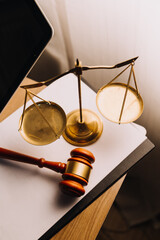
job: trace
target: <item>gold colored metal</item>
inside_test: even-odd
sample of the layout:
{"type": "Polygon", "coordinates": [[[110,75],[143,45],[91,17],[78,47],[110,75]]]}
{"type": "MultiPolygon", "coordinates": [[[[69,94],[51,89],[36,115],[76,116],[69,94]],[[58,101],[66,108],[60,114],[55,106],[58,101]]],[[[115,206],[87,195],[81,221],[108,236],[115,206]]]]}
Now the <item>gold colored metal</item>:
{"type": "MultiPolygon", "coordinates": [[[[70,73],[77,73],[77,71],[78,67],[76,65],[76,67],[69,70],[57,76],[53,77],[49,79],[38,83],[26,85],[22,85],[21,88],[25,89],[41,87],[42,86],[50,84],[60,78],[70,73]]],[[[91,70],[100,69],[113,69],[122,67],[136,61],[138,57],[138,56],[131,59],[121,62],[115,65],[109,66],[83,66],[81,67],[81,71],[91,70]]]]}
{"type": "Polygon", "coordinates": [[[23,108],[23,112],[21,117],[21,121],[20,122],[18,131],[20,131],[20,130],[22,126],[24,115],[26,107],[27,97],[27,90],[25,90],[25,95],[23,108]]]}
{"type": "Polygon", "coordinates": [[[89,110],[83,109],[82,110],[82,105],[81,84],[81,79],[82,69],[81,64],[77,58],[77,60],[75,64],[76,73],[78,80],[78,85],[79,105],[79,110],[72,111],[72,112],[67,115],[67,123],[64,133],[63,131],[63,136],[66,141],[73,145],[80,146],[85,146],[89,145],[94,142],[99,138],[102,133],[103,129],[103,124],[101,120],[96,114],[89,110]]]}
{"type": "Polygon", "coordinates": [[[82,109],[83,117],[83,122],[80,122],[79,110],[77,110],[70,112],[67,116],[67,122],[66,127],[62,135],[63,135],[64,139],[71,144],[77,146],[85,146],[90,145],[90,144],[95,142],[101,136],[103,129],[103,125],[102,121],[97,114],[87,109],[82,109]]]}
{"type": "MultiPolygon", "coordinates": [[[[44,145],[52,142],[59,138],[62,133],[65,140],[74,145],[79,146],[86,146],[96,141],[101,136],[103,129],[103,123],[97,114],[89,110],[82,109],[81,82],[82,71],[98,69],[111,69],[120,68],[126,65],[129,65],[106,86],[100,89],[97,95],[97,106],[101,113],[110,120],[119,123],[124,123],[132,121],[138,118],[143,110],[143,102],[141,96],[139,95],[133,67],[133,64],[138,57],[134,58],[130,59],[112,66],[82,66],[78,59],[76,60],[75,67],[64,73],[39,83],[21,86],[26,91],[23,110],[19,126],[19,130],[23,138],[30,143],[36,145],[44,145]],[[70,73],[75,73],[78,79],[79,108],[79,109],[72,112],[67,115],[67,125],[66,122],[66,116],[62,108],[58,105],[49,101],[47,101],[28,91],[28,89],[39,87],[53,82],[70,73]],[[118,121],[116,116],[108,116],[108,111],[112,112],[114,107],[119,107],[119,105],[115,106],[111,103],[110,110],[106,109],[106,104],[101,102],[106,99],[103,93],[107,91],[108,96],[112,96],[121,92],[119,96],[119,104],[121,104],[121,111],[118,112],[119,116],[118,121]],[[112,82],[122,74],[130,66],[132,67],[131,72],[133,74],[136,90],[129,86],[130,79],[130,75],[127,85],[123,84],[113,84],[112,82]],[[33,103],[28,109],[26,109],[27,95],[33,103]],[[33,100],[32,95],[42,100],[42,101],[37,103],[33,100]],[[126,111],[131,115],[126,120],[126,111]],[[138,106],[135,112],[134,111],[135,106],[138,106]],[[130,100],[128,95],[133,97],[130,100]],[[128,109],[133,109],[133,111],[128,111],[128,109]],[[128,101],[130,105],[127,105],[128,101]],[[66,124],[66,129],[64,130],[66,124]]],[[[107,103],[111,100],[111,98],[107,98],[107,103]]],[[[116,110],[118,109],[114,109],[114,115],[116,110]]]]}
{"type": "Polygon", "coordinates": [[[82,101],[81,88],[81,77],[82,76],[78,75],[78,85],[79,99],[79,110],[80,118],[80,122],[83,122],[82,109],[82,101]]]}
{"type": "Polygon", "coordinates": [[[22,137],[28,142],[34,145],[45,145],[50,143],[58,139],[64,130],[66,125],[66,115],[62,108],[58,105],[52,102],[41,101],[33,104],[25,110],[24,114],[22,114],[20,121],[20,125],[21,125],[20,130],[19,130],[22,137]],[[23,117],[23,124],[21,124],[22,117],[23,117]]]}
{"type": "Polygon", "coordinates": [[[134,62],[133,62],[121,72],[113,79],[106,85],[104,86],[98,91],[96,99],[97,106],[102,115],[109,120],[116,123],[127,123],[132,122],[138,119],[142,113],[143,111],[143,101],[138,91],[138,89],[135,76],[134,67],[133,69],[134,62]],[[113,83],[113,81],[119,77],[128,67],[131,67],[127,84],[121,83],[113,83]],[[130,84],[131,76],[133,74],[134,83],[135,85],[135,89],[128,84],[130,84]]]}
{"type": "Polygon", "coordinates": [[[131,77],[132,71],[132,65],[131,68],[128,80],[125,92],[123,101],[121,110],[119,118],[119,125],[121,122],[122,115],[124,108],[124,107],[126,100],[128,90],[131,77]]]}
{"type": "Polygon", "coordinates": [[[97,94],[96,102],[99,110],[104,117],[109,120],[116,123],[127,123],[132,122],[139,118],[143,111],[143,101],[140,95],[134,88],[123,83],[113,83],[111,84],[106,86],[102,88],[101,89],[97,94]],[[122,111],[122,102],[124,102],[124,96],[127,89],[127,94],[125,103],[123,106],[123,114],[119,115],[122,111]]]}
{"type": "Polygon", "coordinates": [[[83,163],[74,161],[68,161],[66,168],[65,173],[70,173],[75,174],[79,176],[80,176],[88,181],[90,175],[91,169],[89,166],[83,163]]]}
{"type": "Polygon", "coordinates": [[[80,121],[81,122],[83,121],[82,110],[82,101],[81,86],[81,77],[82,73],[81,64],[77,58],[77,60],[75,64],[76,70],[76,74],[78,78],[78,88],[79,102],[79,107],[80,121]]]}
{"type": "MultiPolygon", "coordinates": [[[[21,116],[21,121],[19,129],[20,131],[23,123],[23,120],[25,112],[27,99],[27,95],[28,95],[30,99],[33,103],[37,109],[38,112],[39,110],[39,112],[46,122],[47,122],[47,120],[43,114],[38,107],[35,101],[33,100],[32,95],[49,104],[52,104],[48,101],[47,101],[31,92],[29,90],[25,89],[26,92],[25,95],[23,110],[22,117],[21,116]]],[[[53,131],[55,130],[53,129],[52,129],[53,131]]]]}

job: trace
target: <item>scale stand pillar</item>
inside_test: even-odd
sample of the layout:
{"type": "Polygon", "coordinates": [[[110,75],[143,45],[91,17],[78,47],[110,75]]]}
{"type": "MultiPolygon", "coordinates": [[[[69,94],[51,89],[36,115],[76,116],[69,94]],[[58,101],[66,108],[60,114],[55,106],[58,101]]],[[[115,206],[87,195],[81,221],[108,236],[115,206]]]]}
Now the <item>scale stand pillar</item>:
{"type": "Polygon", "coordinates": [[[73,145],[80,146],[85,146],[90,145],[90,144],[95,142],[101,136],[103,129],[103,125],[102,121],[97,114],[87,109],[82,109],[82,102],[81,85],[81,81],[82,69],[81,64],[80,64],[78,59],[77,59],[75,67],[78,80],[78,84],[79,104],[79,109],[71,112],[67,115],[67,122],[66,127],[63,133],[63,136],[66,141],[73,145]]]}

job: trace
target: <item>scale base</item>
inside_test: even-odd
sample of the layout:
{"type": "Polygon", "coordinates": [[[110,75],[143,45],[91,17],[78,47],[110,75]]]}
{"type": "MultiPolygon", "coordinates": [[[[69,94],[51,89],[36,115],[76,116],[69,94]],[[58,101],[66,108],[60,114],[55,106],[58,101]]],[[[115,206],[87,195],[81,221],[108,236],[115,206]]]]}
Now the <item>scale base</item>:
{"type": "Polygon", "coordinates": [[[84,121],[80,122],[80,114],[79,110],[75,110],[71,112],[67,115],[67,122],[66,127],[63,133],[63,136],[66,141],[73,145],[78,146],[86,146],[91,144],[98,140],[102,133],[103,129],[103,125],[102,121],[97,114],[87,109],[83,109],[82,112],[83,120],[84,121]]]}

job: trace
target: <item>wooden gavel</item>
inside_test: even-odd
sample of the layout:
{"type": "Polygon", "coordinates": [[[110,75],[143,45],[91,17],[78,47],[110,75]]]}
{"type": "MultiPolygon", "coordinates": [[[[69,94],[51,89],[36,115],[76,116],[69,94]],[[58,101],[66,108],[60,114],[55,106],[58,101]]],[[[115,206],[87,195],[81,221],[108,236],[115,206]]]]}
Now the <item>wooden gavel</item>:
{"type": "Polygon", "coordinates": [[[37,158],[20,153],[6,149],[2,148],[0,148],[0,158],[8,159],[20,162],[36,165],[38,165],[40,168],[45,167],[55,171],[58,172],[62,173],[63,180],[59,183],[60,187],[62,191],[63,192],[69,195],[79,197],[77,196],[82,196],[85,192],[85,191],[83,186],[88,184],[88,181],[92,166],[91,164],[95,161],[95,157],[94,156],[91,152],[87,150],[82,148],[78,148],[74,149],[70,152],[71,158],[68,159],[67,164],[59,162],[55,162],[47,161],[43,158],[37,158]]]}

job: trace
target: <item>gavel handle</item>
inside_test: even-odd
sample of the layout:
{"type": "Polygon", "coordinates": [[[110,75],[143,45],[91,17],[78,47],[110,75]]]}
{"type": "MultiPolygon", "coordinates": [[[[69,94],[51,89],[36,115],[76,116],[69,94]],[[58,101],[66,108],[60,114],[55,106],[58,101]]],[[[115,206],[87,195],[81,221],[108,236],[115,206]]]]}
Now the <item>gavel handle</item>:
{"type": "Polygon", "coordinates": [[[65,163],[57,162],[46,161],[44,158],[37,158],[20,153],[11,150],[5,149],[0,147],[0,158],[2,158],[12,160],[19,162],[21,162],[36,165],[40,167],[40,168],[45,167],[57,172],[64,173],[66,168],[66,164],[65,163]]]}

